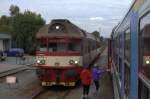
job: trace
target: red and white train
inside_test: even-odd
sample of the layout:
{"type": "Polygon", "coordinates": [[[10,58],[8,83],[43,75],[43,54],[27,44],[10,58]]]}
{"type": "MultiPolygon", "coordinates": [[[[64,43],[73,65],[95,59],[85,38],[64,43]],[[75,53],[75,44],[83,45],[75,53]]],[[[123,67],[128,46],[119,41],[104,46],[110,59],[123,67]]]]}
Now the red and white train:
{"type": "Polygon", "coordinates": [[[100,46],[100,39],[92,34],[86,32],[75,25],[68,20],[64,19],[56,19],[51,21],[51,23],[44,26],[39,30],[36,36],[38,41],[39,45],[36,52],[36,58],[37,74],[40,80],[41,80],[42,86],[62,85],[65,86],[75,86],[76,82],[80,79],[79,76],[83,66],[89,66],[92,61],[97,57],[101,49],[100,46]]]}

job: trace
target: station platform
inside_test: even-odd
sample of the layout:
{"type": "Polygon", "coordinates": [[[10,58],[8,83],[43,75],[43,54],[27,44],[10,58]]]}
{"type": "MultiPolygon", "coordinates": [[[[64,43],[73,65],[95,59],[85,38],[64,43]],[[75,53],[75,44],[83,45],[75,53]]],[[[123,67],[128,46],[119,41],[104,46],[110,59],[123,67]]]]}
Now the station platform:
{"type": "MultiPolygon", "coordinates": [[[[14,75],[18,78],[19,81],[20,82],[15,85],[11,87],[9,87],[7,83],[6,83],[4,79],[1,79],[0,82],[0,96],[4,98],[2,99],[30,99],[29,97],[35,94],[37,90],[38,91],[39,91],[43,88],[42,87],[40,84],[36,74],[34,70],[29,70],[25,71],[14,75]]],[[[111,75],[108,73],[110,72],[105,72],[102,76],[99,82],[100,84],[100,89],[97,94],[95,92],[96,90],[93,82],[91,86],[90,85],[89,99],[114,99],[113,88],[112,80],[111,79],[111,75]]],[[[83,90],[81,86],[77,86],[72,88],[68,90],[65,89],[61,90],[60,91],[61,87],[59,90],[55,89],[56,90],[50,89],[46,92],[49,92],[45,94],[43,98],[39,98],[41,99],[82,99],[82,96],[83,90]],[[69,94],[66,95],[66,90],[67,91],[69,91],[69,94]],[[64,92],[65,94],[63,94],[64,92]],[[63,96],[63,98],[61,97],[63,96]],[[64,96],[65,95],[65,98],[64,96]],[[54,95],[54,98],[53,97],[54,95]]],[[[107,68],[107,47],[97,60],[96,63],[97,64],[101,67],[99,68],[107,68]]],[[[25,65],[18,64],[14,65],[10,64],[9,65],[5,63],[0,63],[0,72],[1,72],[5,71],[9,69],[13,69],[24,66],[25,65]]]]}
{"type": "MultiPolygon", "coordinates": [[[[109,72],[105,72],[102,76],[99,82],[100,84],[100,89],[97,94],[96,92],[95,94],[95,89],[96,91],[95,86],[93,82],[91,86],[90,85],[89,99],[114,99],[113,89],[113,85],[110,73],[109,72]]],[[[104,51],[97,60],[96,63],[97,64],[101,67],[99,68],[107,68],[107,49],[106,47],[104,51]]],[[[76,88],[76,90],[71,91],[71,92],[68,96],[67,95],[65,99],[82,99],[82,96],[81,95],[83,90],[82,87],[80,88],[76,88]],[[75,98],[72,98],[73,97],[75,98]]]]}

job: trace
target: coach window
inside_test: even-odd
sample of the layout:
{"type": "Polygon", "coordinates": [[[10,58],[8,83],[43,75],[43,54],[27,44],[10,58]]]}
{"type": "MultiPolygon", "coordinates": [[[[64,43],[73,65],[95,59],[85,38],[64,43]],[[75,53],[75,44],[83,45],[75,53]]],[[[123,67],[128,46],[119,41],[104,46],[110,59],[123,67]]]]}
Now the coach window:
{"type": "Polygon", "coordinates": [[[49,43],[48,46],[48,51],[51,52],[57,52],[57,43],[49,43]]]}
{"type": "Polygon", "coordinates": [[[126,61],[130,62],[130,29],[127,29],[125,32],[125,57],[126,61]]]}
{"type": "Polygon", "coordinates": [[[58,43],[57,46],[57,51],[60,52],[66,52],[67,50],[67,44],[65,43],[58,43]]]}
{"type": "Polygon", "coordinates": [[[48,47],[48,51],[51,52],[66,52],[67,50],[67,44],[65,43],[49,43],[48,47]]]}
{"type": "Polygon", "coordinates": [[[71,51],[80,51],[81,47],[82,46],[78,43],[72,42],[73,43],[69,43],[68,46],[68,50],[71,51]]]}
{"type": "Polygon", "coordinates": [[[150,45],[149,47],[150,43],[150,13],[147,13],[146,15],[141,18],[140,23],[140,40],[141,44],[140,42],[140,47],[143,48],[140,52],[141,52],[141,56],[143,56],[143,60],[142,58],[143,62],[140,63],[143,65],[149,64],[149,60],[150,61],[146,56],[145,58],[145,54],[150,53],[150,45]]]}
{"type": "Polygon", "coordinates": [[[37,50],[40,51],[46,52],[47,51],[47,47],[46,43],[45,43],[40,40],[38,40],[38,43],[37,50]]]}

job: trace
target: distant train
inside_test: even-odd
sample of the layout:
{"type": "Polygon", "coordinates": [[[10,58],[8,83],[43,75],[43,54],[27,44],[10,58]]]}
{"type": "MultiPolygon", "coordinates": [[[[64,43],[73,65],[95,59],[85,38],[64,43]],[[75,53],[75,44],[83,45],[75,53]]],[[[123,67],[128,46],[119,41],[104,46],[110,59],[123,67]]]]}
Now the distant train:
{"type": "Polygon", "coordinates": [[[111,35],[111,39],[109,41],[109,54],[108,58],[109,66],[111,69],[113,75],[113,79],[115,92],[115,99],[150,99],[150,0],[134,0],[134,2],[128,12],[123,19],[120,24],[114,28],[111,35]]]}
{"type": "Polygon", "coordinates": [[[100,39],[92,34],[88,33],[75,25],[68,20],[64,19],[56,19],[51,21],[51,23],[46,25],[41,28],[37,34],[37,38],[39,45],[36,52],[36,57],[37,74],[43,86],[61,85],[66,86],[75,86],[76,82],[80,79],[79,76],[83,66],[89,66],[92,61],[97,57],[101,49],[100,43],[100,39]]]}

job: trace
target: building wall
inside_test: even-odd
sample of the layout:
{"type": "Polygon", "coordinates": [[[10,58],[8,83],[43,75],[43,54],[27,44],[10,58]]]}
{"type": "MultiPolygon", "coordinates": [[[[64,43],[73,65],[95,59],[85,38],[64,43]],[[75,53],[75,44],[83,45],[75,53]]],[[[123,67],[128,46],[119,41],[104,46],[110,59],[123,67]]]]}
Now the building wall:
{"type": "Polygon", "coordinates": [[[6,51],[10,49],[11,47],[11,35],[4,33],[0,33],[0,50],[2,51],[6,51]]]}
{"type": "Polygon", "coordinates": [[[3,51],[3,40],[0,40],[0,51],[3,51]]]}
{"type": "Polygon", "coordinates": [[[3,50],[6,51],[10,49],[11,45],[10,44],[11,40],[9,39],[4,39],[3,42],[3,50]]]}

